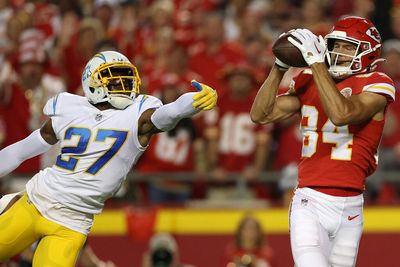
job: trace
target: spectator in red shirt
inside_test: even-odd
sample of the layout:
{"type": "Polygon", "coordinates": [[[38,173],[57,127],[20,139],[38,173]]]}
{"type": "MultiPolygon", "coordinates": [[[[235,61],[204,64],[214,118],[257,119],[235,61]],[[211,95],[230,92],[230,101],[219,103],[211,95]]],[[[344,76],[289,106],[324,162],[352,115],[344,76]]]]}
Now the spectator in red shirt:
{"type": "MultiPolygon", "coordinates": [[[[224,181],[229,172],[241,174],[245,180],[251,180],[260,174],[261,171],[265,168],[268,158],[269,145],[272,139],[268,127],[256,125],[252,122],[249,113],[255,94],[254,88],[256,84],[253,70],[246,62],[226,67],[225,79],[228,88],[224,94],[219,98],[219,104],[214,113],[215,115],[207,120],[208,127],[205,131],[205,137],[208,141],[208,161],[214,178],[220,181],[224,181]]],[[[258,189],[254,189],[256,194],[261,197],[264,193],[258,192],[258,189]]]]}
{"type": "MultiPolygon", "coordinates": [[[[398,171],[400,167],[400,101],[395,101],[390,105],[386,116],[386,120],[379,152],[379,161],[378,170],[385,171],[398,171]]],[[[391,39],[383,42],[383,57],[387,60],[381,67],[383,72],[393,79],[396,89],[396,99],[400,99],[400,40],[396,39],[391,39]]],[[[380,183],[378,179],[375,179],[370,181],[372,190],[369,190],[371,199],[374,199],[376,192],[377,194],[377,201],[381,204],[392,204],[400,201],[400,187],[388,182],[380,183]]]]}
{"type": "Polygon", "coordinates": [[[267,243],[260,223],[255,217],[247,216],[241,220],[235,233],[235,237],[234,242],[229,243],[225,249],[225,260],[224,267],[275,267],[276,265],[274,253],[273,249],[267,243]]]}
{"type": "MultiPolygon", "coordinates": [[[[388,122],[385,126],[382,141],[381,151],[384,152],[386,150],[390,151],[390,156],[382,155],[383,157],[381,164],[382,167],[392,169],[396,169],[400,168],[400,112],[399,114],[400,106],[400,101],[395,101],[389,108],[387,115],[388,122]]],[[[385,64],[382,64],[382,71],[392,78],[396,87],[396,97],[399,96],[400,84],[400,40],[396,39],[392,39],[384,42],[383,47],[383,55],[386,60],[385,64]]]]}
{"type": "Polygon", "coordinates": [[[166,65],[165,69],[161,70],[153,70],[147,78],[148,82],[146,89],[146,93],[156,96],[160,96],[160,89],[164,79],[173,79],[178,80],[178,82],[184,90],[191,80],[196,80],[201,81],[202,77],[198,74],[194,72],[188,67],[187,62],[188,60],[187,49],[181,45],[175,44],[173,49],[168,53],[168,57],[166,61],[166,65]]]}
{"type": "MultiPolygon", "coordinates": [[[[136,167],[136,171],[144,173],[164,172],[167,176],[163,179],[153,180],[149,179],[148,194],[149,200],[154,203],[179,203],[188,200],[191,195],[191,183],[168,179],[168,177],[180,172],[191,172],[195,170],[195,163],[197,162],[195,157],[196,141],[197,137],[195,125],[191,119],[182,119],[173,130],[167,132],[163,132],[151,139],[149,147],[140,159],[136,167]]],[[[176,100],[180,95],[186,91],[187,82],[184,86],[176,75],[164,75],[161,81],[160,88],[161,96],[160,98],[165,105],[176,100]]]]}
{"type": "Polygon", "coordinates": [[[115,15],[115,11],[116,11],[119,5],[119,1],[115,0],[95,0],[94,3],[94,18],[98,19],[101,23],[103,33],[104,32],[105,37],[111,37],[112,32],[113,28],[113,19],[115,15]]]}
{"type": "Polygon", "coordinates": [[[192,48],[193,53],[188,64],[192,70],[198,73],[203,77],[207,77],[207,81],[212,87],[221,92],[223,85],[221,82],[221,75],[225,66],[230,63],[237,63],[244,60],[244,54],[239,44],[225,41],[223,18],[219,15],[215,13],[206,15],[204,19],[204,24],[201,26],[204,34],[204,41],[193,47],[192,48]]]}
{"type": "Polygon", "coordinates": [[[325,36],[329,31],[333,24],[332,22],[326,14],[328,11],[329,5],[328,7],[328,2],[317,0],[306,0],[302,2],[301,11],[302,19],[301,23],[302,27],[306,28],[310,30],[315,34],[325,36]]]}
{"type": "Polygon", "coordinates": [[[152,3],[148,8],[145,13],[147,16],[143,22],[140,29],[140,37],[143,42],[142,52],[144,60],[143,63],[146,63],[146,59],[153,56],[157,53],[157,46],[163,44],[159,44],[160,41],[157,36],[163,28],[173,28],[173,23],[174,3],[170,0],[157,0],[152,3]]]}
{"type": "Polygon", "coordinates": [[[273,58],[270,51],[265,47],[268,47],[268,40],[262,36],[257,34],[248,37],[244,40],[243,47],[247,63],[254,69],[256,82],[261,86],[261,84],[265,79],[270,68],[268,65],[271,57],[273,58]]]}
{"type": "MultiPolygon", "coordinates": [[[[50,74],[46,72],[47,63],[47,59],[42,40],[41,32],[37,30],[31,29],[23,32],[21,36],[17,63],[16,68],[16,76],[14,80],[7,80],[8,84],[3,81],[0,88],[0,106],[1,116],[4,122],[5,136],[1,146],[5,147],[24,138],[43,123],[45,118],[42,117],[42,109],[47,99],[65,90],[65,86],[62,80],[58,77],[50,74]]],[[[44,154],[40,158],[38,157],[28,160],[15,170],[19,173],[32,173],[37,171],[42,167],[52,165],[52,163],[46,160],[52,156],[44,154]]],[[[53,150],[50,154],[55,152],[53,150]]]]}
{"type": "Polygon", "coordinates": [[[92,18],[85,18],[80,22],[78,30],[70,40],[69,44],[64,48],[60,65],[63,69],[65,79],[67,83],[67,87],[69,92],[78,94],[83,92],[81,88],[81,74],[87,62],[96,52],[96,44],[103,39],[103,31],[99,20],[92,18]]]}
{"type": "Polygon", "coordinates": [[[140,29],[140,20],[139,13],[140,11],[138,2],[128,0],[120,4],[122,8],[119,23],[113,30],[111,35],[118,45],[118,50],[125,55],[133,62],[136,62],[136,66],[141,66],[142,62],[140,61],[142,60],[141,55],[143,47],[143,42],[140,29]]]}
{"type": "Polygon", "coordinates": [[[143,62],[142,72],[144,75],[143,83],[144,81],[144,86],[148,86],[149,83],[147,79],[151,75],[157,74],[158,75],[166,71],[170,60],[170,55],[174,49],[175,44],[175,37],[173,29],[170,27],[162,27],[155,32],[155,40],[152,48],[152,52],[146,55],[143,62]]]}

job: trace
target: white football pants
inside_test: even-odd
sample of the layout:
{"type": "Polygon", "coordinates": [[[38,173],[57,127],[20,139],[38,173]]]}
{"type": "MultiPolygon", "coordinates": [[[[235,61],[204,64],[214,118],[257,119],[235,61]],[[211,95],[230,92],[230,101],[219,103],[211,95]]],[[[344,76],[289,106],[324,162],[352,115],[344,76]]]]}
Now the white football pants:
{"type": "Polygon", "coordinates": [[[298,188],[295,192],[293,199],[289,216],[290,220],[290,235],[292,252],[296,267],[354,267],[356,263],[356,259],[363,226],[363,195],[348,197],[337,197],[324,194],[309,188],[298,188]]]}

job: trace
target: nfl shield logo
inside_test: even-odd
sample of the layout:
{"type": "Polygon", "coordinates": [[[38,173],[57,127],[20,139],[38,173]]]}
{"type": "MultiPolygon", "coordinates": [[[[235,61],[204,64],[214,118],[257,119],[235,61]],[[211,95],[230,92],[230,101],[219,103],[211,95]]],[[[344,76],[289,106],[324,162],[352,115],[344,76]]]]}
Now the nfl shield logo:
{"type": "Polygon", "coordinates": [[[96,121],[100,121],[102,118],[102,114],[97,114],[95,118],[96,121]]]}
{"type": "Polygon", "coordinates": [[[301,198],[301,205],[303,206],[307,206],[308,204],[308,199],[303,198],[302,200],[301,198]]]}

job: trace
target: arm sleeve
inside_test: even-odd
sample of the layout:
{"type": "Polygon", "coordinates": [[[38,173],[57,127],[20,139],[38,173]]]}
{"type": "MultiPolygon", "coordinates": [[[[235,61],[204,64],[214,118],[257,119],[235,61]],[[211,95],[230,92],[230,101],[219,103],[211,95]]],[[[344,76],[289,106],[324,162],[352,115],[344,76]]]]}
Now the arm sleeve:
{"type": "Polygon", "coordinates": [[[40,129],[36,130],[24,139],[9,146],[8,146],[0,151],[0,177],[4,176],[11,172],[19,166],[23,161],[41,154],[49,150],[51,145],[46,142],[41,135],[39,130],[40,129]]]}
{"type": "Polygon", "coordinates": [[[181,119],[191,117],[200,111],[200,110],[193,108],[193,96],[197,93],[195,92],[192,93],[187,93],[182,95],[175,101],[171,103],[164,105],[159,108],[152,114],[151,119],[152,123],[160,130],[164,131],[168,131],[174,128],[181,119]]]}

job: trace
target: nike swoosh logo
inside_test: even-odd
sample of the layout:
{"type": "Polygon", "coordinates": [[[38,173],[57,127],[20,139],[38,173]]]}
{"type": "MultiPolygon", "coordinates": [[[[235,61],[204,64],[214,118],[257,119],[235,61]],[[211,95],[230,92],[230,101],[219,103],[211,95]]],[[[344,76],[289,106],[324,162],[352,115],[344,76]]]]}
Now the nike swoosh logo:
{"type": "Polygon", "coordinates": [[[359,215],[360,214],[353,216],[348,216],[348,220],[350,221],[358,217],[359,215]]]}
{"type": "Polygon", "coordinates": [[[318,53],[321,53],[321,50],[317,47],[315,43],[314,44],[314,45],[318,53]]]}

